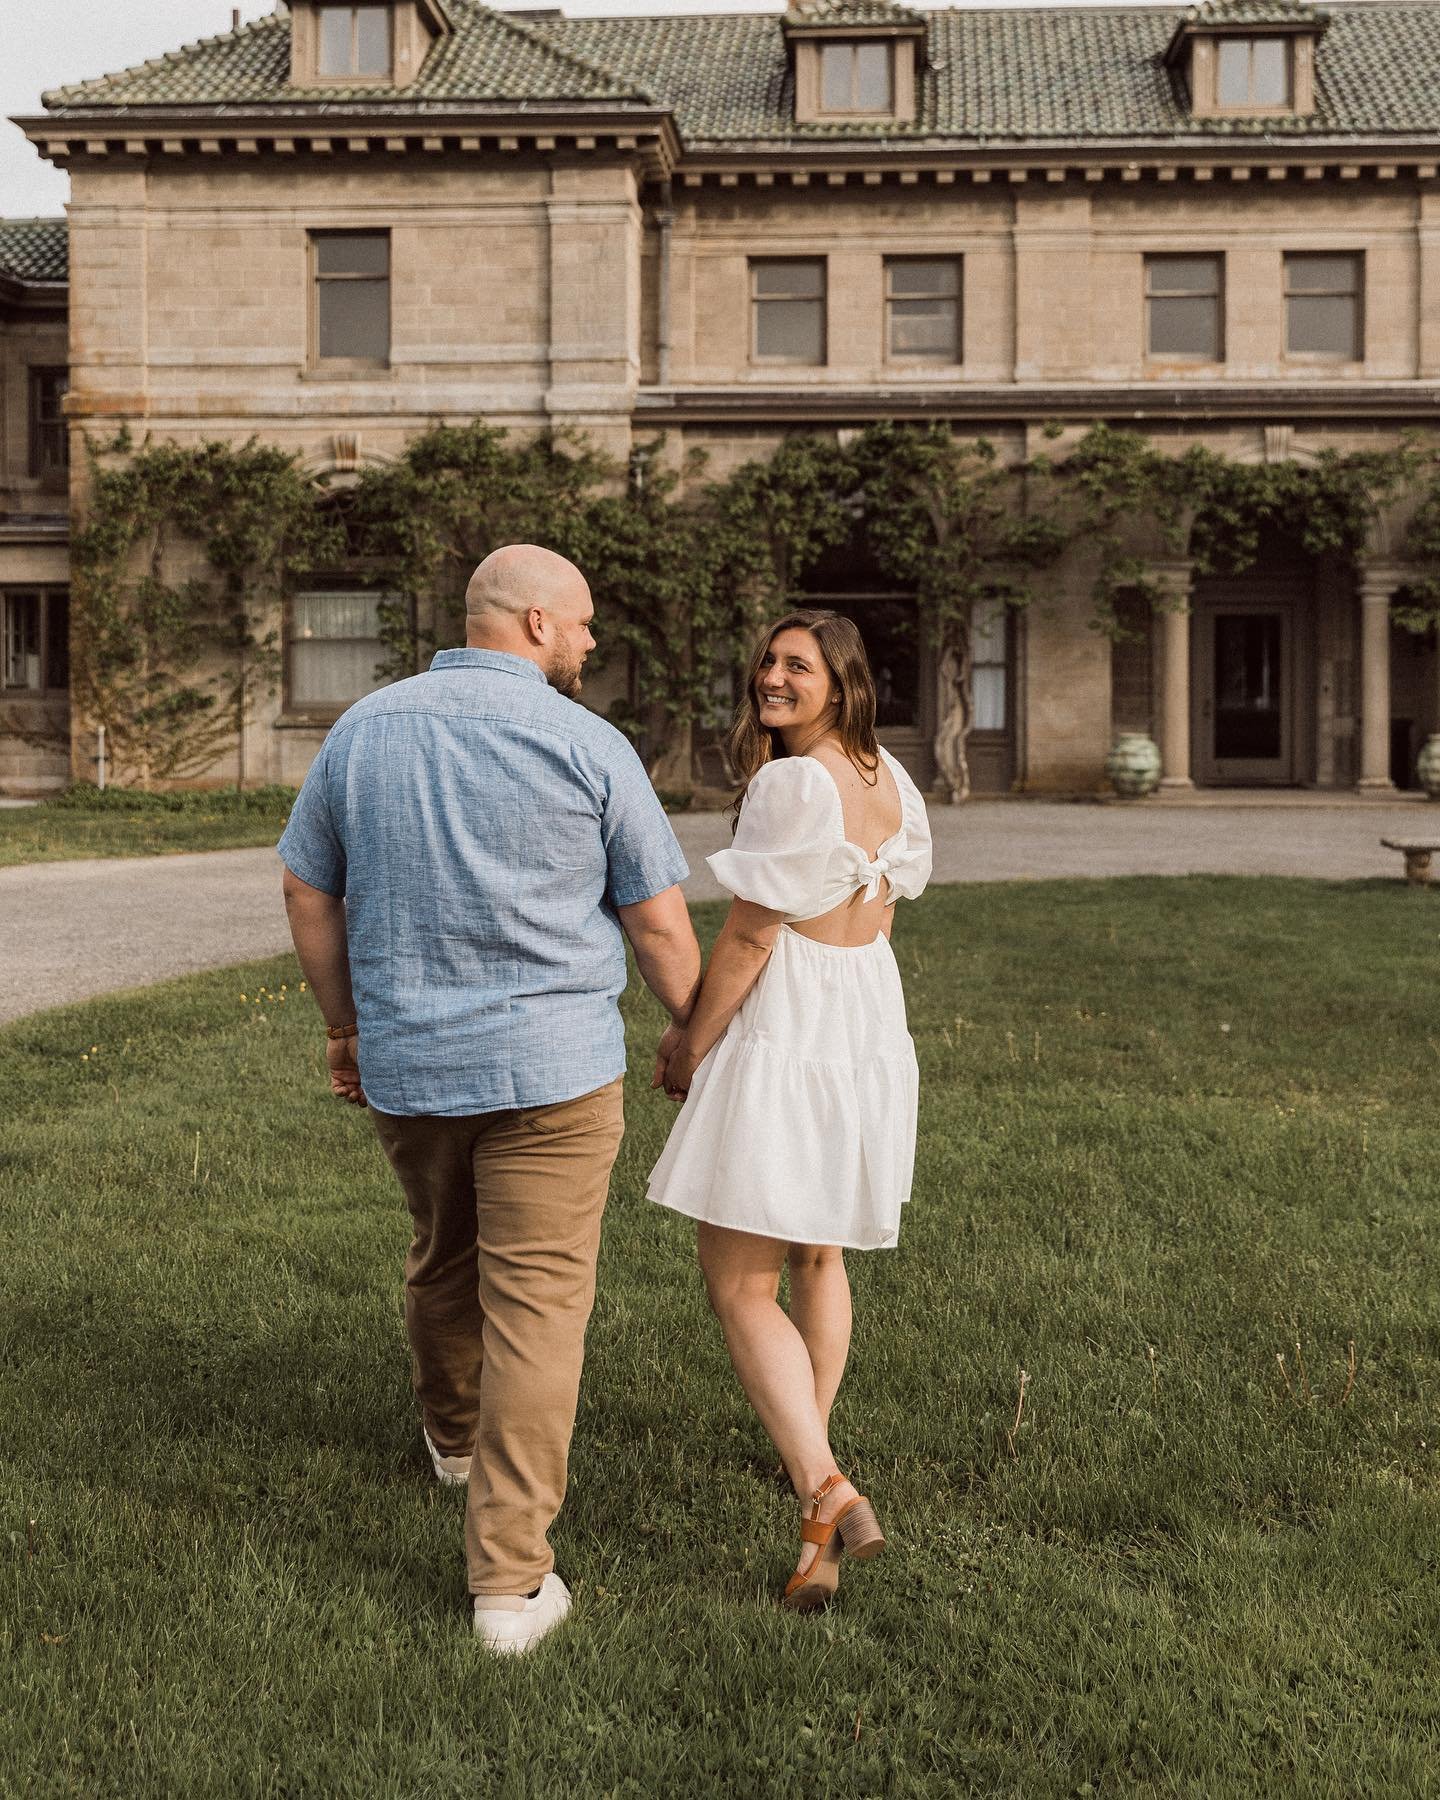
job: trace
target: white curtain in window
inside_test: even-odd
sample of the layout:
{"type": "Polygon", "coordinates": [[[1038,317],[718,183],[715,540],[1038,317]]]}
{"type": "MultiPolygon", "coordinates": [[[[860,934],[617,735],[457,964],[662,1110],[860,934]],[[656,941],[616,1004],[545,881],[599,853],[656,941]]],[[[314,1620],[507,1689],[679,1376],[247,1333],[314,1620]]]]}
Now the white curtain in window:
{"type": "Polygon", "coordinates": [[[1006,727],[1006,676],[1007,608],[1002,600],[985,600],[975,603],[972,614],[972,700],[973,710],[972,729],[984,731],[1003,731],[1006,727]]]}
{"type": "Polygon", "coordinates": [[[386,596],[365,592],[298,593],[293,599],[290,656],[290,703],[296,707],[346,705],[387,683],[377,677],[376,668],[385,653],[379,637],[379,608],[386,596]]]}

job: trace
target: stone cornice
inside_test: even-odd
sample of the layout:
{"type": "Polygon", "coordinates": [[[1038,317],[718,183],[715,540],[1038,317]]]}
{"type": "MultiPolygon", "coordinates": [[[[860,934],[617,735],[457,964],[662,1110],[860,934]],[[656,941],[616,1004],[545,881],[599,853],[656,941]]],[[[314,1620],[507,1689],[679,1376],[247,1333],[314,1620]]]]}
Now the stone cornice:
{"type": "Polygon", "coordinates": [[[1306,181],[1410,178],[1433,181],[1440,170],[1440,134],[1391,140],[1243,138],[1087,141],[1079,144],[967,142],[898,138],[866,144],[788,140],[781,144],[686,146],[676,176],[684,186],[843,185],[997,183],[1009,185],[1153,181],[1178,182],[1306,181]]]}
{"type": "Polygon", "coordinates": [[[83,158],[111,157],[378,154],[607,152],[640,157],[645,175],[663,177],[673,170],[682,150],[670,113],[600,100],[563,106],[427,102],[422,109],[403,104],[365,105],[316,103],[259,107],[76,109],[13,120],[45,158],[62,165],[83,158]]]}
{"type": "Polygon", "coordinates": [[[636,399],[636,423],[642,426],[824,422],[835,424],[876,419],[958,418],[1015,422],[1108,420],[1124,426],[1169,421],[1202,424],[1211,421],[1262,423],[1273,418],[1440,422],[1440,383],[1342,383],[1208,385],[1203,386],[994,384],[915,386],[700,387],[641,388],[636,399]]]}

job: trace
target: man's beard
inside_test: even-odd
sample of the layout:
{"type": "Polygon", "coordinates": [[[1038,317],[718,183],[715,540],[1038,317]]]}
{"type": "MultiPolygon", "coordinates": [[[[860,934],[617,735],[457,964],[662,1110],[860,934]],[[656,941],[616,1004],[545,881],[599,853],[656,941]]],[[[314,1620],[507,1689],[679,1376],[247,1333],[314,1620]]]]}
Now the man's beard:
{"type": "Polygon", "coordinates": [[[582,685],[582,660],[572,660],[569,654],[559,650],[544,671],[548,684],[566,698],[573,699],[578,698],[582,685]]]}

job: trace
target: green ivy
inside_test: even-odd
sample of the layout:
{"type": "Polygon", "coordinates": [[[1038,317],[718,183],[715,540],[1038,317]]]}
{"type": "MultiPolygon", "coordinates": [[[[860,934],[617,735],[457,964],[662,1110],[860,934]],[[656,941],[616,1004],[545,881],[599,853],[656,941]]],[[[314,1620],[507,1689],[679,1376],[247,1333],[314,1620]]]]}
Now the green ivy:
{"type": "Polygon", "coordinates": [[[215,441],[192,447],[146,443],[136,452],[127,433],[105,447],[90,447],[89,491],[81,527],[73,542],[71,695],[76,714],[90,727],[105,726],[107,758],[117,782],[151,786],[203,776],[226,752],[243,747],[245,722],[256,700],[277,687],[281,657],[277,607],[296,575],[334,560],[336,528],[323,503],[323,488],[301,470],[296,457],[253,441],[237,446],[215,441]]]}
{"type": "Polygon", "coordinates": [[[1268,533],[1283,533],[1315,556],[1358,556],[1381,509],[1408,495],[1417,502],[1402,555],[1423,570],[1396,617],[1420,631],[1440,614],[1440,535],[1440,467],[1433,448],[1409,438],[1392,450],[1321,454],[1313,463],[1240,464],[1201,447],[1168,457],[1139,434],[1097,424],[1065,453],[1008,463],[992,441],[960,437],[944,425],[873,424],[842,443],[832,434],[798,433],[719,480],[697,452],[676,468],[662,440],[640,445],[622,467],[577,436],[519,437],[477,422],[431,428],[340,497],[303,472],[294,457],[260,444],[134,447],[124,436],[91,456],[89,504],[75,546],[74,700],[89,723],[105,723],[116,777],[145,786],[200,775],[236,743],[249,708],[279,677],[278,603],[304,573],[344,564],[389,598],[381,614],[387,672],[411,674],[435,648],[463,642],[463,591],[475,564],[504,542],[544,542],[584,569],[596,600],[602,655],[628,659],[627,699],[611,709],[660,784],[682,796],[690,786],[694,729],[719,725],[733,705],[733,675],[760,620],[799,602],[821,557],[855,546],[898,588],[912,592],[939,660],[946,703],[936,744],[942,777],[956,799],[968,793],[972,620],[980,601],[1027,606],[1064,555],[1082,547],[1092,563],[1092,624],[1120,636],[1119,597],[1133,591],[1167,604],[1150,571],[1155,556],[1188,557],[1199,573],[1237,573],[1253,564],[1268,533]]]}

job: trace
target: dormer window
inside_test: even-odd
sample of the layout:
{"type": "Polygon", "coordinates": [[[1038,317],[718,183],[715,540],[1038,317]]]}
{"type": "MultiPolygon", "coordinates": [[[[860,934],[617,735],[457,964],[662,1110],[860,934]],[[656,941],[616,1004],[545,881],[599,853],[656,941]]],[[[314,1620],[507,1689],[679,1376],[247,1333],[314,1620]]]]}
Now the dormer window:
{"type": "Polygon", "coordinates": [[[854,43],[834,42],[821,45],[821,112],[827,115],[891,115],[894,109],[892,44],[882,40],[854,43]]]}
{"type": "Polygon", "coordinates": [[[902,124],[913,122],[917,115],[917,84],[924,60],[927,27],[923,16],[890,0],[793,0],[781,23],[793,65],[796,124],[884,120],[902,124]]]}
{"type": "Polygon", "coordinates": [[[1291,91],[1288,46],[1284,38],[1222,38],[1218,44],[1216,71],[1216,96],[1219,107],[1228,112],[1253,109],[1288,110],[1291,103],[1291,91]]]}
{"type": "Polygon", "coordinates": [[[390,7],[382,4],[324,4],[319,9],[318,74],[322,77],[389,78],[393,69],[390,7]]]}
{"type": "Polygon", "coordinates": [[[298,89],[390,86],[401,90],[416,81],[436,41],[453,30],[448,0],[310,0],[289,0],[291,28],[291,81],[298,89]]]}
{"type": "Polygon", "coordinates": [[[1329,24],[1328,15],[1306,0],[1201,0],[1181,19],[1164,54],[1195,118],[1259,118],[1310,115],[1315,109],[1315,64],[1318,46],[1329,24]]]}

